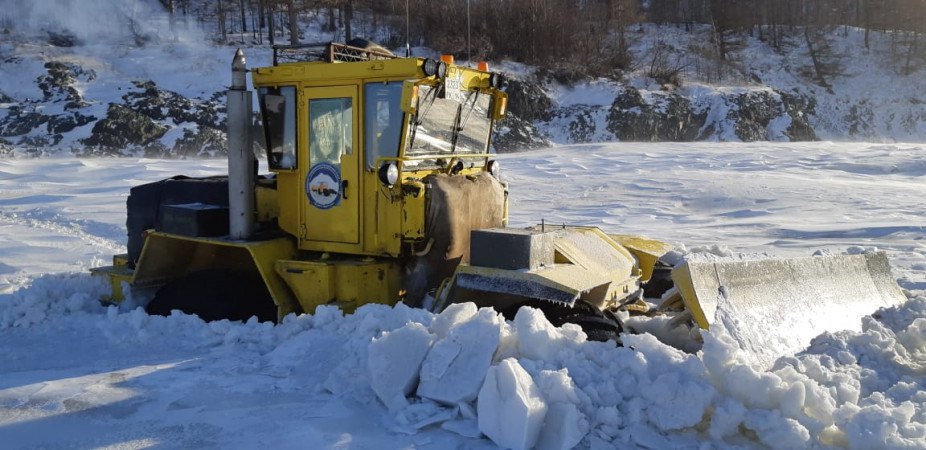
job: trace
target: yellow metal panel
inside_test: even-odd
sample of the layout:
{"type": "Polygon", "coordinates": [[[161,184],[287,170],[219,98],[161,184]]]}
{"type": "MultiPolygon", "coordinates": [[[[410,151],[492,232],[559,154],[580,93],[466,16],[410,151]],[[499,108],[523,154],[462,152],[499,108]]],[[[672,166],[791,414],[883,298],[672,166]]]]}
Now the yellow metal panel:
{"type": "Polygon", "coordinates": [[[314,313],[316,307],[325,304],[336,305],[348,312],[352,312],[358,307],[368,303],[377,303],[394,304],[400,299],[400,268],[397,262],[393,260],[376,261],[352,260],[333,261],[327,260],[285,260],[276,263],[275,270],[286,282],[295,293],[303,310],[308,313],[314,313]]]}
{"type": "Polygon", "coordinates": [[[148,236],[134,272],[131,285],[141,287],[159,285],[174,279],[197,271],[209,269],[253,269],[258,271],[278,307],[279,317],[299,310],[295,298],[272,268],[276,260],[293,258],[296,254],[295,244],[291,238],[287,237],[261,241],[229,241],[222,238],[207,238],[180,236],[161,232],[150,232],[148,236]]]}
{"type": "Polygon", "coordinates": [[[300,204],[305,199],[303,191],[304,187],[303,179],[298,171],[292,171],[282,172],[277,173],[277,200],[279,207],[278,225],[284,231],[297,238],[301,235],[300,224],[300,204]]]}
{"type": "Polygon", "coordinates": [[[401,188],[397,185],[391,188],[382,185],[376,172],[372,170],[362,172],[364,190],[364,213],[362,217],[363,247],[363,254],[381,256],[387,255],[395,257],[399,256],[401,252],[402,234],[402,207],[404,200],[401,188]]]}
{"type": "Polygon", "coordinates": [[[102,296],[101,301],[108,303],[118,304],[125,300],[125,296],[124,285],[130,285],[135,272],[124,264],[117,263],[112,266],[99,267],[90,269],[91,274],[95,276],[106,277],[107,281],[110,285],[110,294],[102,296]]]}
{"type": "Polygon", "coordinates": [[[329,85],[347,82],[353,83],[360,79],[375,78],[387,78],[396,79],[417,78],[424,74],[418,69],[424,61],[416,58],[399,58],[392,60],[335,63],[315,62],[286,63],[273,67],[264,67],[252,69],[252,79],[255,86],[302,83],[308,85],[321,83],[329,85]]]}
{"type": "Polygon", "coordinates": [[[420,180],[408,180],[402,184],[408,193],[404,196],[404,200],[402,206],[402,234],[405,239],[422,239],[425,235],[425,221],[426,195],[425,186],[420,180]]]}
{"type": "Polygon", "coordinates": [[[615,234],[608,234],[610,238],[627,249],[638,259],[640,268],[642,272],[641,281],[648,281],[651,277],[657,260],[668,252],[674,249],[673,245],[665,242],[640,236],[615,234]]]}
{"type": "Polygon", "coordinates": [[[278,190],[267,187],[259,186],[256,189],[256,197],[257,219],[261,222],[266,222],[279,217],[280,211],[278,199],[278,190]]]}

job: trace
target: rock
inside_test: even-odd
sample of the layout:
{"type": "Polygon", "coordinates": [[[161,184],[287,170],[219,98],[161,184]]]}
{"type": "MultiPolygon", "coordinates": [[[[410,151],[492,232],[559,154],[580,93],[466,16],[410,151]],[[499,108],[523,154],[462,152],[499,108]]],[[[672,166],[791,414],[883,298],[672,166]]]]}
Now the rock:
{"type": "Polygon", "coordinates": [[[850,136],[857,138],[868,138],[874,136],[875,133],[872,125],[874,121],[874,112],[871,107],[870,103],[866,100],[862,100],[855,104],[851,105],[849,112],[843,119],[848,125],[849,132],[850,136]]]}
{"type": "Polygon", "coordinates": [[[774,97],[770,91],[755,91],[741,94],[733,98],[732,102],[736,107],[729,110],[727,119],[735,123],[735,132],[737,137],[744,142],[760,141],[769,140],[768,127],[772,120],[784,113],[783,108],[780,101],[774,97]]]}
{"type": "Polygon", "coordinates": [[[813,97],[802,95],[796,92],[792,94],[785,92],[778,92],[780,96],[785,112],[791,117],[791,123],[785,133],[792,142],[801,141],[813,141],[817,140],[816,134],[809,122],[809,118],[815,113],[816,101],[813,97]]]}
{"type": "Polygon", "coordinates": [[[81,141],[86,146],[120,150],[131,147],[146,146],[162,136],[167,132],[168,128],[155,122],[148,117],[132,110],[123,105],[115,104],[110,104],[106,117],[95,124],[91,132],[91,136],[81,141]]]}
{"type": "Polygon", "coordinates": [[[97,77],[93,70],[85,70],[78,65],[56,61],[51,61],[44,64],[47,74],[37,78],[36,83],[43,92],[44,102],[66,102],[65,110],[82,108],[89,105],[83,98],[77,89],[73,86],[78,80],[86,82],[92,81],[97,77]]]}
{"type": "Polygon", "coordinates": [[[648,103],[636,88],[627,87],[615,97],[608,115],[608,130],[622,141],[691,141],[702,137],[700,131],[706,121],[707,112],[695,113],[689,99],[675,92],[650,92],[652,104],[648,103]]]}
{"type": "Polygon", "coordinates": [[[4,139],[0,139],[0,157],[9,157],[14,155],[14,149],[11,143],[4,139]]]}
{"type": "Polygon", "coordinates": [[[219,109],[224,96],[218,93],[206,101],[186,98],[174,92],[159,89],[154,82],[150,81],[137,81],[133,83],[139,90],[129,92],[122,97],[126,105],[135,111],[145,115],[154,120],[169,120],[176,125],[184,123],[194,123],[201,126],[219,129],[225,127],[219,116],[219,109]]]}
{"type": "Polygon", "coordinates": [[[548,120],[553,117],[551,111],[553,107],[552,101],[547,95],[541,86],[535,82],[526,81],[515,78],[508,78],[508,84],[504,91],[508,94],[508,110],[509,114],[514,115],[520,118],[531,122],[541,120],[548,120]]]}
{"type": "Polygon", "coordinates": [[[227,154],[227,134],[217,129],[200,126],[195,132],[189,129],[184,129],[183,134],[175,143],[170,153],[174,156],[187,157],[212,157],[227,154]]]}
{"type": "Polygon", "coordinates": [[[47,129],[49,133],[58,135],[69,132],[78,127],[83,126],[98,119],[94,116],[88,116],[75,112],[71,114],[62,114],[49,117],[47,121],[47,129]]]}
{"type": "Polygon", "coordinates": [[[593,115],[593,111],[596,107],[585,105],[579,105],[566,109],[566,114],[574,118],[568,126],[570,141],[576,143],[586,143],[593,142],[594,137],[598,131],[595,119],[593,115]]]}
{"type": "Polygon", "coordinates": [[[493,138],[493,148],[500,153],[507,153],[550,146],[549,140],[535,127],[534,122],[552,119],[552,102],[538,83],[510,77],[507,79],[507,85],[504,89],[508,96],[508,113],[504,119],[496,124],[496,132],[493,138]]]}
{"type": "Polygon", "coordinates": [[[9,108],[7,116],[0,120],[0,136],[7,137],[18,136],[27,134],[36,128],[48,122],[49,117],[34,111],[27,111],[18,105],[9,108]]]}
{"type": "Polygon", "coordinates": [[[496,131],[493,141],[493,147],[499,153],[507,153],[547,147],[551,145],[547,137],[541,134],[534,124],[528,121],[513,115],[509,115],[497,124],[496,131]]]}

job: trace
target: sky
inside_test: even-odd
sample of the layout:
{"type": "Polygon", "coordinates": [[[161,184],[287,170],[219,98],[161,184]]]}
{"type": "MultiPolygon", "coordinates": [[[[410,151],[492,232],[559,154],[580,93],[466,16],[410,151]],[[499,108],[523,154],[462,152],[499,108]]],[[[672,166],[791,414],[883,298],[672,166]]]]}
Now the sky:
{"type": "Polygon", "coordinates": [[[885,251],[908,302],[862,318],[855,330],[819,335],[807,350],[782,357],[769,369],[755,364],[721,326],[705,334],[702,350],[686,354],[647,333],[622,336],[625,346],[586,341],[577,327],[554,328],[536,311],[524,310],[510,323],[493,312],[459,305],[439,315],[407,307],[368,306],[347,317],[331,307],[278,324],[203,322],[194,316],[151,317],[138,308],[147,299],[141,294],[119,307],[102,307],[97,300],[106,288],[86,271],[125,249],[124,208],[128,187],[178,174],[199,176],[224,172],[223,160],[162,161],[142,159],[3,159],[0,164],[0,441],[10,448],[149,448],[153,447],[406,448],[562,448],[713,447],[736,448],[923,448],[926,444],[926,251],[922,205],[926,160],[921,144],[816,143],[591,144],[559,147],[498,157],[510,187],[512,226],[525,226],[541,221],[600,226],[608,232],[641,234],[673,243],[682,257],[792,257],[885,251]]]}

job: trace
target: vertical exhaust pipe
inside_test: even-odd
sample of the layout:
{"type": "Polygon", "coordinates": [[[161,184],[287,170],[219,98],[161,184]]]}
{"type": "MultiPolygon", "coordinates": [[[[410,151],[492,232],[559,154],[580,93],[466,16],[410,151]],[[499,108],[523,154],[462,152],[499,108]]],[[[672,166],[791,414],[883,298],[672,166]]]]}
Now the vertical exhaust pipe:
{"type": "Polygon", "coordinates": [[[253,235],[255,228],[255,172],[254,168],[255,158],[252,150],[250,133],[252,109],[252,93],[247,88],[247,68],[244,54],[240,48],[236,51],[232,64],[232,82],[227,94],[227,120],[229,199],[229,228],[230,238],[234,240],[247,240],[253,235]]]}

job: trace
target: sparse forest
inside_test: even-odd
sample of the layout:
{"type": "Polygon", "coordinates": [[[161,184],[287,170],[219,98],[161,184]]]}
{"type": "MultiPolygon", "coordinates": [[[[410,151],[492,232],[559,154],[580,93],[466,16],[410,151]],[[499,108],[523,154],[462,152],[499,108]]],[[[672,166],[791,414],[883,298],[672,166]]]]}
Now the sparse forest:
{"type": "Polygon", "coordinates": [[[842,27],[857,27],[865,31],[865,52],[872,32],[890,36],[898,73],[909,73],[926,63],[926,0],[647,0],[447,0],[443,1],[419,0],[159,0],[173,16],[198,21],[214,31],[214,37],[219,43],[245,39],[261,44],[297,44],[304,41],[299,22],[314,21],[335,40],[367,37],[394,48],[404,46],[407,39],[412,46],[425,46],[454,54],[461,59],[510,59],[553,69],[581,67],[584,74],[604,76],[643,65],[656,77],[670,81],[685,63],[666,60],[664,55],[652,55],[648,61],[635,61],[628,50],[640,33],[632,32],[641,23],[671,24],[689,31],[694,26],[710,26],[712,39],[704,48],[718,61],[727,61],[743,36],[754,36],[779,49],[789,39],[799,39],[807,45],[818,84],[826,86],[826,78],[839,69],[828,53],[824,35],[842,27]]]}

